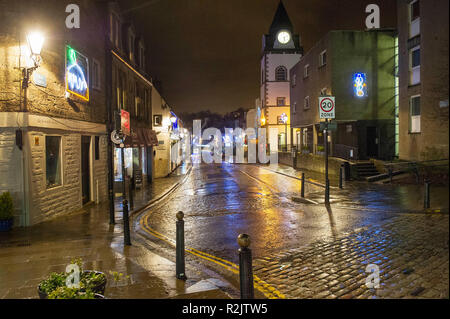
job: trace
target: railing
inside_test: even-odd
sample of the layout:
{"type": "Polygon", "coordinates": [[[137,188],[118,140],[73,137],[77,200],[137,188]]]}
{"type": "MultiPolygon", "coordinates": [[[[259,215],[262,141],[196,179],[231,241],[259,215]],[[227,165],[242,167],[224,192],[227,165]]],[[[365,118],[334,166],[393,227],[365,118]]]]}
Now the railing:
{"type": "Polygon", "coordinates": [[[432,170],[437,167],[449,166],[449,159],[441,159],[439,160],[415,161],[405,162],[385,163],[384,166],[388,173],[391,183],[392,181],[392,177],[400,172],[413,172],[415,175],[418,184],[421,171],[423,175],[428,174],[432,170]]]}
{"type": "Polygon", "coordinates": [[[346,145],[342,144],[334,144],[333,147],[333,152],[332,156],[349,160],[358,160],[359,158],[358,148],[356,147],[346,145]]]}

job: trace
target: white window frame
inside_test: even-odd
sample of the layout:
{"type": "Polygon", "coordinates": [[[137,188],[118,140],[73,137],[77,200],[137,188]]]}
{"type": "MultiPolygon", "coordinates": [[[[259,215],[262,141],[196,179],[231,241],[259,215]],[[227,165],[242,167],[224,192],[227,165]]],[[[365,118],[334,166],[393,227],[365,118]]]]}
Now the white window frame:
{"type": "Polygon", "coordinates": [[[296,86],[296,74],[293,74],[291,81],[292,79],[292,87],[296,86]]]}
{"type": "Polygon", "coordinates": [[[309,64],[306,64],[304,67],[303,77],[305,78],[309,77],[309,64]]]}
{"type": "Polygon", "coordinates": [[[419,101],[420,114],[418,115],[412,115],[412,103],[413,99],[417,98],[421,99],[421,95],[412,95],[414,96],[410,96],[409,103],[409,133],[421,133],[421,104],[419,101]],[[418,128],[413,130],[413,120],[414,122],[418,121],[418,128]]]}
{"type": "Polygon", "coordinates": [[[413,85],[420,84],[421,81],[420,76],[420,65],[421,61],[420,52],[420,45],[414,47],[409,50],[409,61],[410,85],[413,85]],[[419,61],[420,61],[419,65],[414,67],[412,66],[413,60],[412,55],[413,57],[413,52],[419,50],[419,61]],[[416,79],[415,81],[413,80],[416,79]]]}
{"type": "Polygon", "coordinates": [[[323,57],[324,56],[326,57],[326,54],[327,50],[322,50],[324,51],[320,52],[319,57],[319,67],[321,67],[327,64],[326,62],[326,58],[325,58],[325,62],[322,60],[324,60],[323,57]]]}
{"type": "Polygon", "coordinates": [[[304,99],[304,108],[305,110],[310,109],[310,96],[306,96],[304,99]]]}
{"type": "Polygon", "coordinates": [[[294,102],[293,105],[293,114],[296,114],[297,104],[297,102],[294,102]]]}
{"type": "Polygon", "coordinates": [[[412,16],[413,6],[414,4],[419,2],[419,11],[420,9],[420,4],[419,0],[415,0],[408,4],[408,12],[409,20],[408,18],[409,24],[409,34],[410,38],[411,38],[420,34],[420,12],[418,17],[413,20],[412,21],[412,16]]]}

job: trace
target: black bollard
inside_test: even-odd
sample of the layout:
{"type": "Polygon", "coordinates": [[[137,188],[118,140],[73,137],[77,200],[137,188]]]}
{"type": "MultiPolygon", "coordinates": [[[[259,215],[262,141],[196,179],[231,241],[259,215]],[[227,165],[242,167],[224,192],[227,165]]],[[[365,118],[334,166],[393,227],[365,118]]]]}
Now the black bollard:
{"type": "Polygon", "coordinates": [[[425,180],[424,187],[424,208],[430,208],[430,184],[428,180],[425,180]]]}
{"type": "Polygon", "coordinates": [[[339,188],[342,189],[343,187],[343,168],[341,165],[339,172],[339,188]]]}
{"type": "Polygon", "coordinates": [[[130,234],[129,222],[128,209],[128,203],[126,199],[124,199],[123,202],[123,218],[124,236],[124,244],[129,246],[131,245],[130,234]]]}
{"type": "Polygon", "coordinates": [[[329,200],[330,188],[329,181],[330,180],[326,179],[325,188],[325,204],[329,205],[329,200]]]}
{"type": "Polygon", "coordinates": [[[301,197],[306,197],[304,196],[305,190],[305,173],[302,173],[301,184],[301,197]]]}
{"type": "Polygon", "coordinates": [[[246,234],[240,234],[238,237],[238,243],[240,247],[239,252],[239,265],[240,285],[240,289],[241,299],[254,299],[254,288],[253,281],[252,262],[252,258],[251,249],[247,247],[249,247],[250,243],[250,237],[246,234]]]}
{"type": "Polygon", "coordinates": [[[180,210],[176,215],[177,220],[176,223],[176,277],[179,279],[186,280],[187,278],[185,274],[185,254],[184,231],[184,219],[183,221],[184,213],[180,210]]]}
{"type": "Polygon", "coordinates": [[[130,211],[134,209],[133,192],[132,178],[130,176],[129,181],[129,199],[130,207],[130,211]]]}

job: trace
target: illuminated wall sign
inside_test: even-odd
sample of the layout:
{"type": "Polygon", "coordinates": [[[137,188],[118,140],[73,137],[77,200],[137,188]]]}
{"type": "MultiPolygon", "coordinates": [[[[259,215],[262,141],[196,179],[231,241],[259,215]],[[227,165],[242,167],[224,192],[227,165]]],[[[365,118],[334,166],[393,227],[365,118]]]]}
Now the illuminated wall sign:
{"type": "Polygon", "coordinates": [[[366,97],[367,95],[367,87],[366,74],[364,73],[355,73],[353,76],[353,87],[354,95],[358,97],[366,97]]]}
{"type": "Polygon", "coordinates": [[[88,59],[84,56],[69,46],[66,46],[66,91],[67,91],[89,102],[88,68],[88,59]]]}

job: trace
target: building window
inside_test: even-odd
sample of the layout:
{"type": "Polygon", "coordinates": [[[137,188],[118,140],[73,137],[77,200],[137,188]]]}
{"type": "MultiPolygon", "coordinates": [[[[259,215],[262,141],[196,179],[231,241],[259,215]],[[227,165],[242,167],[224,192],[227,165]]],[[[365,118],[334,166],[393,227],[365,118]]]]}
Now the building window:
{"type": "Polygon", "coordinates": [[[277,97],[277,106],[285,106],[286,104],[286,98],[284,97],[277,97]]]}
{"type": "Polygon", "coordinates": [[[326,65],[326,50],[322,51],[319,55],[319,67],[326,65]]]}
{"type": "Polygon", "coordinates": [[[92,87],[99,90],[100,88],[100,66],[98,61],[94,59],[93,58],[92,69],[92,87]]]}
{"type": "Polygon", "coordinates": [[[278,81],[286,81],[287,79],[287,71],[285,67],[284,66],[280,66],[276,68],[275,73],[275,80],[278,81]]]}
{"type": "Polygon", "coordinates": [[[99,136],[95,136],[94,142],[95,150],[95,160],[99,160],[100,158],[99,140],[100,138],[99,136]]]}
{"type": "Polygon", "coordinates": [[[62,167],[61,152],[61,136],[46,136],[45,140],[46,154],[46,187],[51,188],[62,185],[61,171],[62,167]]]}
{"type": "Polygon", "coordinates": [[[154,115],[153,118],[153,125],[156,126],[161,126],[162,124],[162,115],[154,115]]]}
{"type": "Polygon", "coordinates": [[[410,84],[413,85],[420,83],[420,46],[411,49],[410,52],[410,84]]]}
{"type": "Polygon", "coordinates": [[[296,74],[293,74],[292,79],[292,86],[293,88],[296,84],[296,74]]]}
{"type": "Polygon", "coordinates": [[[141,44],[140,43],[139,52],[139,64],[142,70],[145,70],[145,49],[143,45],[141,44]]]}
{"type": "Polygon", "coordinates": [[[417,1],[412,1],[409,5],[409,15],[410,19],[409,24],[410,37],[413,37],[419,34],[420,34],[420,7],[419,0],[415,0],[417,1]]]}
{"type": "Polygon", "coordinates": [[[307,78],[309,75],[309,64],[308,64],[304,66],[304,78],[307,78]]]}
{"type": "Polygon", "coordinates": [[[410,133],[419,133],[421,132],[420,119],[421,115],[420,106],[420,96],[412,96],[410,99],[410,122],[409,120],[410,126],[410,133]]]}
{"type": "Polygon", "coordinates": [[[120,49],[119,45],[120,43],[120,35],[119,31],[120,29],[120,25],[119,20],[115,14],[111,14],[110,17],[110,39],[113,44],[116,48],[120,49]]]}
{"type": "Polygon", "coordinates": [[[297,104],[297,102],[294,102],[293,105],[293,114],[296,114],[297,104]]]}
{"type": "Polygon", "coordinates": [[[128,37],[129,44],[128,42],[129,50],[129,59],[134,62],[135,60],[135,37],[132,31],[130,29],[129,31],[129,39],[128,37]]]}
{"type": "Polygon", "coordinates": [[[307,95],[304,99],[304,109],[309,109],[310,107],[310,97],[308,96],[307,95]]]}

